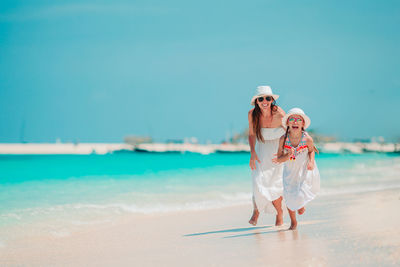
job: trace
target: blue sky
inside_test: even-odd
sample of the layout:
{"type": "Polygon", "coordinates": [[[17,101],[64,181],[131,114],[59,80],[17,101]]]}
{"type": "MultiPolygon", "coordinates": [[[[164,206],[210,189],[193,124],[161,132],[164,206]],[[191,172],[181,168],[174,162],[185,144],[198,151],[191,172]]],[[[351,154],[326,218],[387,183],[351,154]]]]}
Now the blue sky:
{"type": "Polygon", "coordinates": [[[0,142],[20,142],[22,128],[26,142],[53,142],[59,137],[62,141],[99,142],[121,142],[126,135],[152,135],[157,141],[195,136],[202,142],[208,140],[219,142],[231,131],[239,132],[247,127],[247,112],[251,107],[249,103],[257,85],[270,85],[280,97],[278,103],[286,111],[294,106],[303,108],[312,120],[311,128],[321,133],[349,140],[383,135],[387,140],[397,140],[400,136],[398,104],[400,100],[400,1],[308,1],[101,1],[0,1],[0,142]]]}

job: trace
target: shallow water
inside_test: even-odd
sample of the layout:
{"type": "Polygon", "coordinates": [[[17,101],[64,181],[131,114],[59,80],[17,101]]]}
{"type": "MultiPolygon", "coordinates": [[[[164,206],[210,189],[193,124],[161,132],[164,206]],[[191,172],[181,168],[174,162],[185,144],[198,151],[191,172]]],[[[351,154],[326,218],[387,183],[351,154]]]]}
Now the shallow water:
{"type": "MultiPolygon", "coordinates": [[[[67,221],[75,225],[105,221],[113,214],[167,212],[171,211],[205,209],[250,203],[252,186],[249,166],[249,153],[204,155],[191,153],[182,154],[178,153],[154,154],[146,153],[117,153],[104,155],[0,155],[0,227],[30,224],[34,222],[55,221],[67,221]]],[[[400,186],[400,157],[393,154],[370,154],[356,155],[321,154],[315,157],[321,174],[321,194],[337,195],[350,192],[360,192],[386,189],[400,186]]]]}

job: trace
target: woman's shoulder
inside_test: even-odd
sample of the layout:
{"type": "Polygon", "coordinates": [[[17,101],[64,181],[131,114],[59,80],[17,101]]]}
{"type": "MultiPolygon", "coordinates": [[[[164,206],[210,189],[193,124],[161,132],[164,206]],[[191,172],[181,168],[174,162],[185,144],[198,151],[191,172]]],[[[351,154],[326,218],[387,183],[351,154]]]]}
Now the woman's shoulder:
{"type": "Polygon", "coordinates": [[[254,108],[252,108],[248,113],[248,117],[249,121],[252,121],[252,116],[254,108]]]}
{"type": "Polygon", "coordinates": [[[254,108],[253,107],[250,111],[249,109],[248,116],[251,117],[252,116],[254,108]]]}
{"type": "Polygon", "coordinates": [[[286,115],[285,111],[280,107],[279,106],[275,106],[276,108],[275,112],[274,110],[274,115],[276,115],[282,117],[286,115]]]}

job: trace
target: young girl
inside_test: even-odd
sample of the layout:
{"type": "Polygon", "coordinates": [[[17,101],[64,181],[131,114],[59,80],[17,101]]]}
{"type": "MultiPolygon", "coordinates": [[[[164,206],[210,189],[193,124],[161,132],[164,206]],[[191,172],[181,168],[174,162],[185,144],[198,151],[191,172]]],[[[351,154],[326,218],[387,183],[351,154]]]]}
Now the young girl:
{"type": "Polygon", "coordinates": [[[305,205],[310,201],[315,198],[316,194],[319,190],[320,184],[320,175],[314,159],[316,149],[313,143],[313,139],[304,130],[309,127],[311,121],[301,108],[293,108],[283,117],[282,122],[283,127],[286,128],[286,134],[281,137],[277,155],[273,160],[274,163],[280,163],[284,162],[283,179],[283,196],[287,206],[291,220],[291,225],[289,230],[295,230],[297,226],[296,210],[300,216],[305,212],[305,205]]]}

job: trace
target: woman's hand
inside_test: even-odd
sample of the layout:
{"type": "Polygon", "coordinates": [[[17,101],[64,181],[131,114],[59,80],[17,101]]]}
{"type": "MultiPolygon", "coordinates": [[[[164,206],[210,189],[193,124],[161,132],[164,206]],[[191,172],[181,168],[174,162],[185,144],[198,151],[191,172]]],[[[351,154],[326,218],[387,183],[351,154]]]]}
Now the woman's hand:
{"type": "Polygon", "coordinates": [[[309,161],[307,165],[307,170],[313,170],[314,168],[314,161],[309,161]]]}
{"type": "Polygon", "coordinates": [[[250,165],[249,163],[251,170],[255,170],[256,168],[256,162],[257,160],[260,164],[261,162],[258,157],[256,153],[252,153],[251,156],[250,161],[250,165]]]}

